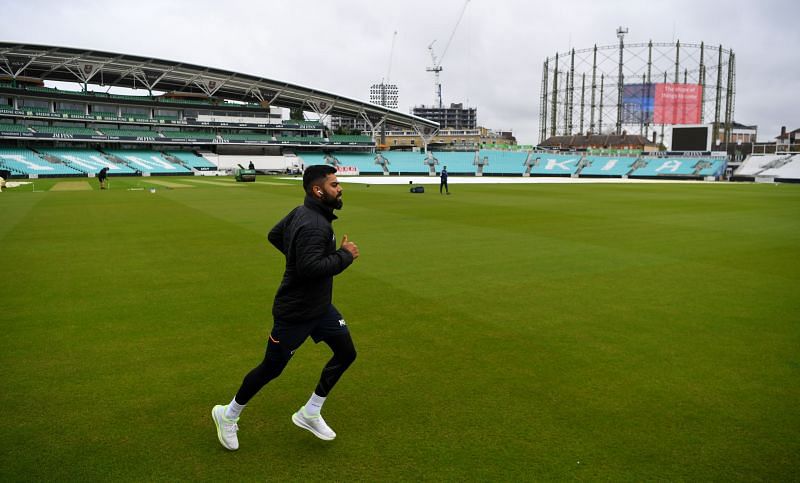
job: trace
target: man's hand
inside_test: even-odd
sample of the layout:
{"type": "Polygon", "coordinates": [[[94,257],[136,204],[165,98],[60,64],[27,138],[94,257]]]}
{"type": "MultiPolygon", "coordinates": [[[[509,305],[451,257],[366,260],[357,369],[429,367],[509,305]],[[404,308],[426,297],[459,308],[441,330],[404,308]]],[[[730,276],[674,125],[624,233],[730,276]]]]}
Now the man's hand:
{"type": "Polygon", "coordinates": [[[341,248],[343,248],[352,254],[354,260],[359,257],[359,250],[356,244],[349,241],[346,233],[342,240],[341,248]]]}

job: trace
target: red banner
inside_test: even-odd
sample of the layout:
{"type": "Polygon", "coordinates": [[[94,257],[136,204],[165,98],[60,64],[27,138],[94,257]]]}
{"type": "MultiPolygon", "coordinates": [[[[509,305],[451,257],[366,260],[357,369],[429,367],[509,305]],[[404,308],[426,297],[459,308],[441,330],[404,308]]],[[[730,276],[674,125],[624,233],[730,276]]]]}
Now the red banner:
{"type": "Polygon", "coordinates": [[[700,85],[690,84],[661,84],[656,84],[654,114],[654,124],[697,124],[701,122],[701,101],[702,89],[700,85]]]}

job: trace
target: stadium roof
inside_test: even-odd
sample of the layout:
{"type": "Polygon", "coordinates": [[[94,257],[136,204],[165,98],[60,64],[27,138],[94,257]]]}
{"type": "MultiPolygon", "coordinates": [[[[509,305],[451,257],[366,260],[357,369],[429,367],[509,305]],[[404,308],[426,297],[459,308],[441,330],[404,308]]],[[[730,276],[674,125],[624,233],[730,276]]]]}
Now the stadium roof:
{"type": "Polygon", "coordinates": [[[56,81],[129,88],[141,88],[169,93],[191,94],[247,102],[257,102],[274,106],[303,109],[323,114],[354,117],[366,116],[375,124],[385,117],[388,124],[411,128],[438,128],[438,123],[426,119],[324,91],[257,76],[180,62],[123,54],[58,46],[0,42],[0,77],[56,81]]]}

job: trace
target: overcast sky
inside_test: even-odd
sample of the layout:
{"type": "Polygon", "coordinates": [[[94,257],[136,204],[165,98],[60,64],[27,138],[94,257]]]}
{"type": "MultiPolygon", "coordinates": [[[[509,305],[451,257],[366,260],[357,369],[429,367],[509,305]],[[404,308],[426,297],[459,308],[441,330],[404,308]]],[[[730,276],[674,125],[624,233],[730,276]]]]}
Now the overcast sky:
{"type": "MultiPolygon", "coordinates": [[[[303,85],[367,101],[370,85],[388,76],[392,32],[397,31],[390,81],[399,85],[400,110],[408,113],[411,106],[434,103],[433,75],[424,70],[432,64],[427,47],[434,39],[440,56],[464,5],[464,0],[421,0],[381,1],[346,0],[242,1],[235,0],[147,1],[0,0],[3,17],[0,40],[93,49],[194,63],[303,85]]],[[[775,137],[782,125],[800,129],[800,8],[795,0],[705,2],[701,1],[581,0],[573,1],[471,0],[442,63],[443,102],[463,102],[478,108],[478,124],[495,129],[512,129],[521,143],[533,144],[538,141],[539,96],[543,60],[557,52],[617,43],[616,27],[629,27],[626,43],[683,41],[720,45],[735,50],[737,79],[735,121],[758,125],[760,142],[775,137]]]]}

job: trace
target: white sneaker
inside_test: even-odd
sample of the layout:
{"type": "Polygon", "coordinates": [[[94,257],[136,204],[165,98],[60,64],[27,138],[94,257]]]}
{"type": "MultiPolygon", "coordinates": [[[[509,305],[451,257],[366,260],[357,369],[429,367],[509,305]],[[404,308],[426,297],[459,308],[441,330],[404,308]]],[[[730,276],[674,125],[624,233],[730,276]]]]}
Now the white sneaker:
{"type": "Polygon", "coordinates": [[[313,433],[314,435],[323,440],[332,440],[336,437],[336,433],[327,425],[321,415],[313,416],[308,416],[305,411],[303,406],[291,417],[294,424],[313,433]]]}
{"type": "Polygon", "coordinates": [[[220,405],[216,405],[212,410],[211,414],[216,426],[218,439],[223,446],[229,450],[237,450],[239,446],[237,434],[238,428],[237,422],[239,418],[231,420],[224,417],[226,406],[220,405]]]}

